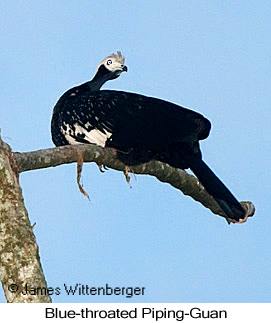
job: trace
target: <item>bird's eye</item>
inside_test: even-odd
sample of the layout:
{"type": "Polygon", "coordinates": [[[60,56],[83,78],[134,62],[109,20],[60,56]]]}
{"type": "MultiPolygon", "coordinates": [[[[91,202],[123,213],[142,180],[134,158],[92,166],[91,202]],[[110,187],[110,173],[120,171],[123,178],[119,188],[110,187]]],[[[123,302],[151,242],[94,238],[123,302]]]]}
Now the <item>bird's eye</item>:
{"type": "Polygon", "coordinates": [[[107,65],[108,65],[112,64],[112,60],[110,59],[108,60],[107,61],[107,65]]]}

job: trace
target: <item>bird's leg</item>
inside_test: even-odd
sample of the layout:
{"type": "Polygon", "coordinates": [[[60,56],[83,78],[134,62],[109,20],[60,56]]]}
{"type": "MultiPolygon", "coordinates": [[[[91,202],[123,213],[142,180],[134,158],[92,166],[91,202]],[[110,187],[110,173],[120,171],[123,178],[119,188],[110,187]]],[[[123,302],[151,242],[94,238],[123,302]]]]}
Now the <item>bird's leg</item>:
{"type": "MultiPolygon", "coordinates": [[[[131,189],[132,186],[130,184],[130,179],[129,172],[133,173],[133,174],[135,178],[136,181],[136,178],[134,172],[129,166],[125,165],[125,167],[123,171],[124,174],[126,179],[126,181],[129,185],[131,189]]],[[[114,156],[117,156],[117,153],[120,152],[123,154],[127,153],[122,151],[121,151],[113,147],[107,147],[107,149],[110,149],[114,156]]]]}
{"type": "Polygon", "coordinates": [[[77,158],[77,182],[80,192],[90,200],[88,193],[83,189],[83,187],[80,183],[81,176],[83,165],[84,160],[83,158],[83,154],[78,153],[77,158]]]}
{"type": "Polygon", "coordinates": [[[118,151],[116,148],[110,147],[105,147],[108,149],[112,152],[114,156],[116,156],[118,151]]]}

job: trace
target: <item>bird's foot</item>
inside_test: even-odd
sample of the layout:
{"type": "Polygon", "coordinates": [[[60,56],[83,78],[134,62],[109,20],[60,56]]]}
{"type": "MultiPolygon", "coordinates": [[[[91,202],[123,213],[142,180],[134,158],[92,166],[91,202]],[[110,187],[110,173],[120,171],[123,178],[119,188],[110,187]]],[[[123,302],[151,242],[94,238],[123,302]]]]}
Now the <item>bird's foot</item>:
{"type": "Polygon", "coordinates": [[[228,218],[226,218],[228,224],[235,223],[245,223],[247,221],[248,217],[252,217],[254,215],[255,211],[255,207],[252,202],[248,201],[242,201],[240,203],[245,211],[246,211],[245,217],[243,219],[239,219],[238,221],[234,219],[228,218]]]}
{"type": "Polygon", "coordinates": [[[239,219],[238,221],[234,219],[228,218],[227,216],[226,220],[228,224],[235,223],[240,223],[238,224],[245,223],[247,221],[247,217],[246,217],[243,219],[239,219]]]}
{"type": "Polygon", "coordinates": [[[99,171],[103,173],[107,170],[108,170],[108,167],[104,166],[106,165],[100,164],[96,162],[97,165],[99,169],[99,171]]]}

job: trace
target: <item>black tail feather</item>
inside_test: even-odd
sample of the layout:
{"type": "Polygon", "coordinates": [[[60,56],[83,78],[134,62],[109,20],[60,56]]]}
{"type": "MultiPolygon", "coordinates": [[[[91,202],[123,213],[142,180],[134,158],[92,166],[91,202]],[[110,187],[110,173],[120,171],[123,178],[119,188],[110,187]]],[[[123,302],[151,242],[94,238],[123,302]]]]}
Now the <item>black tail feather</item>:
{"type": "Polygon", "coordinates": [[[238,221],[245,218],[245,211],[237,200],[233,195],[221,181],[213,172],[203,161],[200,156],[195,155],[189,160],[190,168],[197,177],[208,193],[215,199],[227,216],[231,219],[238,221]]]}

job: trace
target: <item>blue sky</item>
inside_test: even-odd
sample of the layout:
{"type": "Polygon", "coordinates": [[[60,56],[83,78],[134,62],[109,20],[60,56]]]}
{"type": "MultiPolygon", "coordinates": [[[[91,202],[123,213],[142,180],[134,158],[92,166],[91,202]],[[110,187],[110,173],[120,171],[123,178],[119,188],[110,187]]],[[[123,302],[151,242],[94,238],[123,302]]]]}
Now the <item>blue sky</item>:
{"type": "MultiPolygon", "coordinates": [[[[240,200],[252,200],[256,206],[256,215],[245,224],[228,226],[225,220],[213,214],[201,205],[168,185],[148,176],[137,176],[129,188],[122,173],[110,170],[102,175],[96,165],[85,164],[83,174],[84,187],[90,196],[90,202],[79,192],[76,182],[76,164],[24,173],[20,176],[25,202],[32,223],[37,222],[34,230],[40,250],[41,260],[49,288],[61,287],[61,294],[52,297],[55,302],[269,302],[271,295],[270,273],[271,269],[270,168],[270,131],[271,73],[270,1],[141,1],[25,1],[1,1],[1,24],[0,44],[1,70],[0,125],[2,138],[9,143],[14,151],[29,151],[53,146],[50,136],[50,120],[53,106],[64,91],[91,78],[99,62],[106,56],[118,50],[123,52],[129,70],[117,80],[107,83],[105,88],[135,92],[165,99],[201,112],[213,123],[210,137],[201,144],[204,159],[240,200]],[[62,286],[78,283],[96,287],[108,284],[114,287],[145,286],[145,295],[128,299],[122,296],[67,296],[62,286]]],[[[5,301],[1,290],[0,301],[5,301]]]]}

